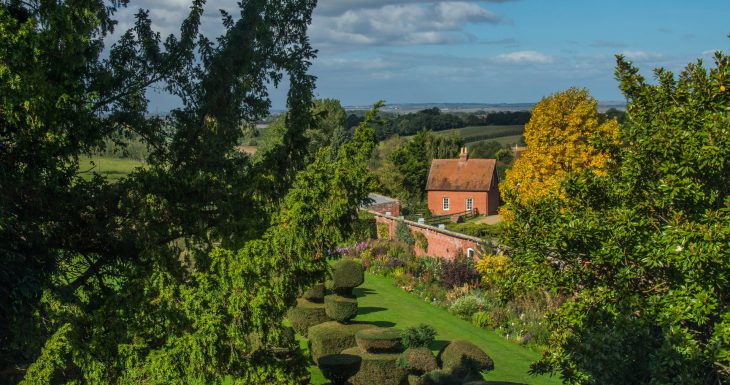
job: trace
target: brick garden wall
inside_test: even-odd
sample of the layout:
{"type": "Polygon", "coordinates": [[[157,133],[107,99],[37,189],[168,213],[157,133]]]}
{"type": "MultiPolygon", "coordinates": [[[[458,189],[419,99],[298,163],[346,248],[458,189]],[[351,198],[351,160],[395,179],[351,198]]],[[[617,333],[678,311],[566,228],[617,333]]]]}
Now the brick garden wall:
{"type": "MultiPolygon", "coordinates": [[[[482,257],[478,254],[479,246],[488,243],[482,239],[436,227],[406,220],[402,220],[409,228],[414,233],[418,232],[424,234],[428,242],[428,250],[423,250],[417,246],[415,248],[416,255],[421,256],[427,255],[452,260],[456,257],[459,250],[466,254],[469,249],[475,250],[474,257],[475,261],[482,257]]],[[[394,239],[395,235],[395,228],[397,224],[401,220],[396,217],[384,215],[376,212],[369,211],[375,215],[376,224],[384,224],[388,226],[390,239],[394,239]]]]}

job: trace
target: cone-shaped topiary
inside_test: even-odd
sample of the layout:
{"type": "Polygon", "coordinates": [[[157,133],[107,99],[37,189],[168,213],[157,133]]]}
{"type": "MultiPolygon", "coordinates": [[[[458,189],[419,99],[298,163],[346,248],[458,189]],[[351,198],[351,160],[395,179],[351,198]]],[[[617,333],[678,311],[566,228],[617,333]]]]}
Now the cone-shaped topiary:
{"type": "Polygon", "coordinates": [[[430,349],[423,347],[411,348],[405,350],[400,356],[398,362],[399,367],[405,368],[412,374],[420,375],[438,369],[438,364],[436,359],[430,349]]]}
{"type": "Polygon", "coordinates": [[[347,322],[356,316],[358,309],[357,300],[354,298],[335,295],[329,295],[325,297],[325,304],[324,304],[326,315],[333,320],[341,322],[347,322]]]}
{"type": "Polygon", "coordinates": [[[308,289],[302,294],[302,298],[303,298],[309,301],[321,303],[324,299],[325,293],[325,287],[324,283],[319,283],[321,284],[316,284],[312,286],[312,287],[308,289]]]}
{"type": "Polygon", "coordinates": [[[356,346],[355,335],[358,331],[373,327],[373,324],[358,323],[344,324],[334,321],[330,321],[309,328],[308,336],[310,347],[310,352],[314,361],[317,362],[320,357],[330,354],[339,354],[345,349],[356,346]]]}
{"type": "Polygon", "coordinates": [[[352,295],[352,289],[361,285],[364,281],[364,268],[361,262],[350,259],[341,259],[333,265],[332,276],[332,289],[337,293],[341,295],[352,295]]]}
{"type": "Polygon", "coordinates": [[[331,354],[320,357],[317,363],[325,378],[331,381],[333,385],[345,385],[349,379],[359,371],[361,363],[361,359],[358,355],[342,354],[331,354]]]}
{"type": "Polygon", "coordinates": [[[494,370],[494,365],[493,360],[483,351],[471,342],[460,340],[455,340],[446,346],[439,354],[438,358],[441,363],[442,369],[463,380],[467,378],[471,378],[473,374],[477,374],[479,379],[481,377],[480,372],[486,370],[494,370]]]}
{"type": "Polygon", "coordinates": [[[374,353],[381,352],[399,352],[401,349],[401,331],[393,328],[374,328],[360,331],[356,335],[356,341],[358,346],[363,350],[374,353]]]}
{"type": "Polygon", "coordinates": [[[359,355],[362,359],[360,370],[350,379],[351,385],[401,385],[407,378],[407,370],[397,367],[398,353],[370,353],[358,347],[342,350],[343,354],[359,355]]]}
{"type": "Polygon", "coordinates": [[[308,329],[312,326],[325,322],[330,321],[330,319],[326,314],[325,308],[324,304],[312,302],[304,299],[297,299],[297,305],[289,310],[287,314],[287,318],[296,332],[303,336],[307,336],[308,329]]]}

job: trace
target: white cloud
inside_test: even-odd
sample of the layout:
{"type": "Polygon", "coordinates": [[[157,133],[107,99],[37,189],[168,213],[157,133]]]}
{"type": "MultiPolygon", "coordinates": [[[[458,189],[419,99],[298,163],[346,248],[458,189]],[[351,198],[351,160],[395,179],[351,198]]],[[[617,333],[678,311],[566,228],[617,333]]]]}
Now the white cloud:
{"type": "MultiPolygon", "coordinates": [[[[359,8],[349,9],[336,16],[316,16],[310,29],[310,35],[314,44],[390,45],[447,44],[472,41],[476,38],[463,30],[467,24],[501,23],[505,21],[500,16],[474,2],[454,1],[450,2],[434,2],[427,4],[389,4],[378,7],[359,8]]],[[[394,2],[376,1],[377,5],[394,2]]]]}
{"type": "Polygon", "coordinates": [[[498,55],[496,58],[497,62],[518,64],[531,63],[544,64],[551,63],[555,60],[551,56],[535,51],[518,51],[514,52],[508,53],[498,55]]]}
{"type": "Polygon", "coordinates": [[[663,58],[663,55],[655,52],[636,50],[625,50],[620,53],[628,59],[633,60],[654,60],[663,58]]]}
{"type": "MultiPolygon", "coordinates": [[[[315,15],[330,16],[335,16],[340,15],[348,11],[366,9],[376,9],[391,5],[402,5],[418,3],[450,3],[454,0],[438,1],[410,0],[319,0],[315,11],[315,15]]],[[[495,3],[502,3],[512,1],[510,0],[486,0],[486,2],[495,3]]],[[[468,1],[466,2],[477,3],[480,1],[468,1]]]]}

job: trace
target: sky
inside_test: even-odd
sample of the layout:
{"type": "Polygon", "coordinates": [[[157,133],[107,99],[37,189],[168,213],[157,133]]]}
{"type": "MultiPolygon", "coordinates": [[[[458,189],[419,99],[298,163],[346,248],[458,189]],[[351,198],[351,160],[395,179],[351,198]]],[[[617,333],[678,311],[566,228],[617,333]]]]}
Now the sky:
{"type": "MultiPolygon", "coordinates": [[[[345,106],[365,106],[382,99],[389,103],[532,103],[550,94],[574,86],[585,87],[600,101],[623,101],[613,74],[616,54],[624,54],[650,79],[653,68],[662,67],[678,73],[686,64],[701,58],[710,66],[715,50],[730,51],[730,22],[730,0],[663,1],[647,0],[617,1],[561,0],[422,1],[412,0],[319,0],[309,31],[311,42],[318,53],[310,72],[317,77],[316,97],[339,99],[345,106]]],[[[188,9],[190,0],[131,0],[128,8],[119,13],[120,31],[131,24],[134,12],[140,8],[149,9],[154,26],[164,35],[176,32],[188,9]]],[[[227,9],[235,15],[236,0],[208,0],[203,30],[211,37],[222,31],[218,9],[227,9]]],[[[151,92],[149,96],[154,110],[161,112],[176,106],[177,101],[168,95],[151,92]]],[[[273,109],[285,108],[286,88],[271,91],[273,109]]]]}

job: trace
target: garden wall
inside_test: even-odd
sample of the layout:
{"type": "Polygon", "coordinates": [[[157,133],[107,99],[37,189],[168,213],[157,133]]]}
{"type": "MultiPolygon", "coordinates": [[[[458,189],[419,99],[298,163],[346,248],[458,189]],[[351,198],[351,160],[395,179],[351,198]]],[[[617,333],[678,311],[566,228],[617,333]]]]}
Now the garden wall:
{"type": "MultiPolygon", "coordinates": [[[[424,235],[428,241],[428,246],[426,251],[417,245],[414,248],[417,256],[422,256],[426,255],[436,257],[452,260],[457,256],[459,249],[468,256],[470,249],[476,262],[481,256],[477,254],[479,253],[480,245],[486,245],[487,241],[479,238],[432,226],[402,219],[393,216],[389,216],[370,210],[366,210],[375,216],[376,223],[388,226],[389,239],[394,239],[395,235],[395,230],[397,223],[401,221],[405,223],[413,234],[420,233],[424,235]]],[[[378,234],[379,239],[383,234],[378,234]]]]}

